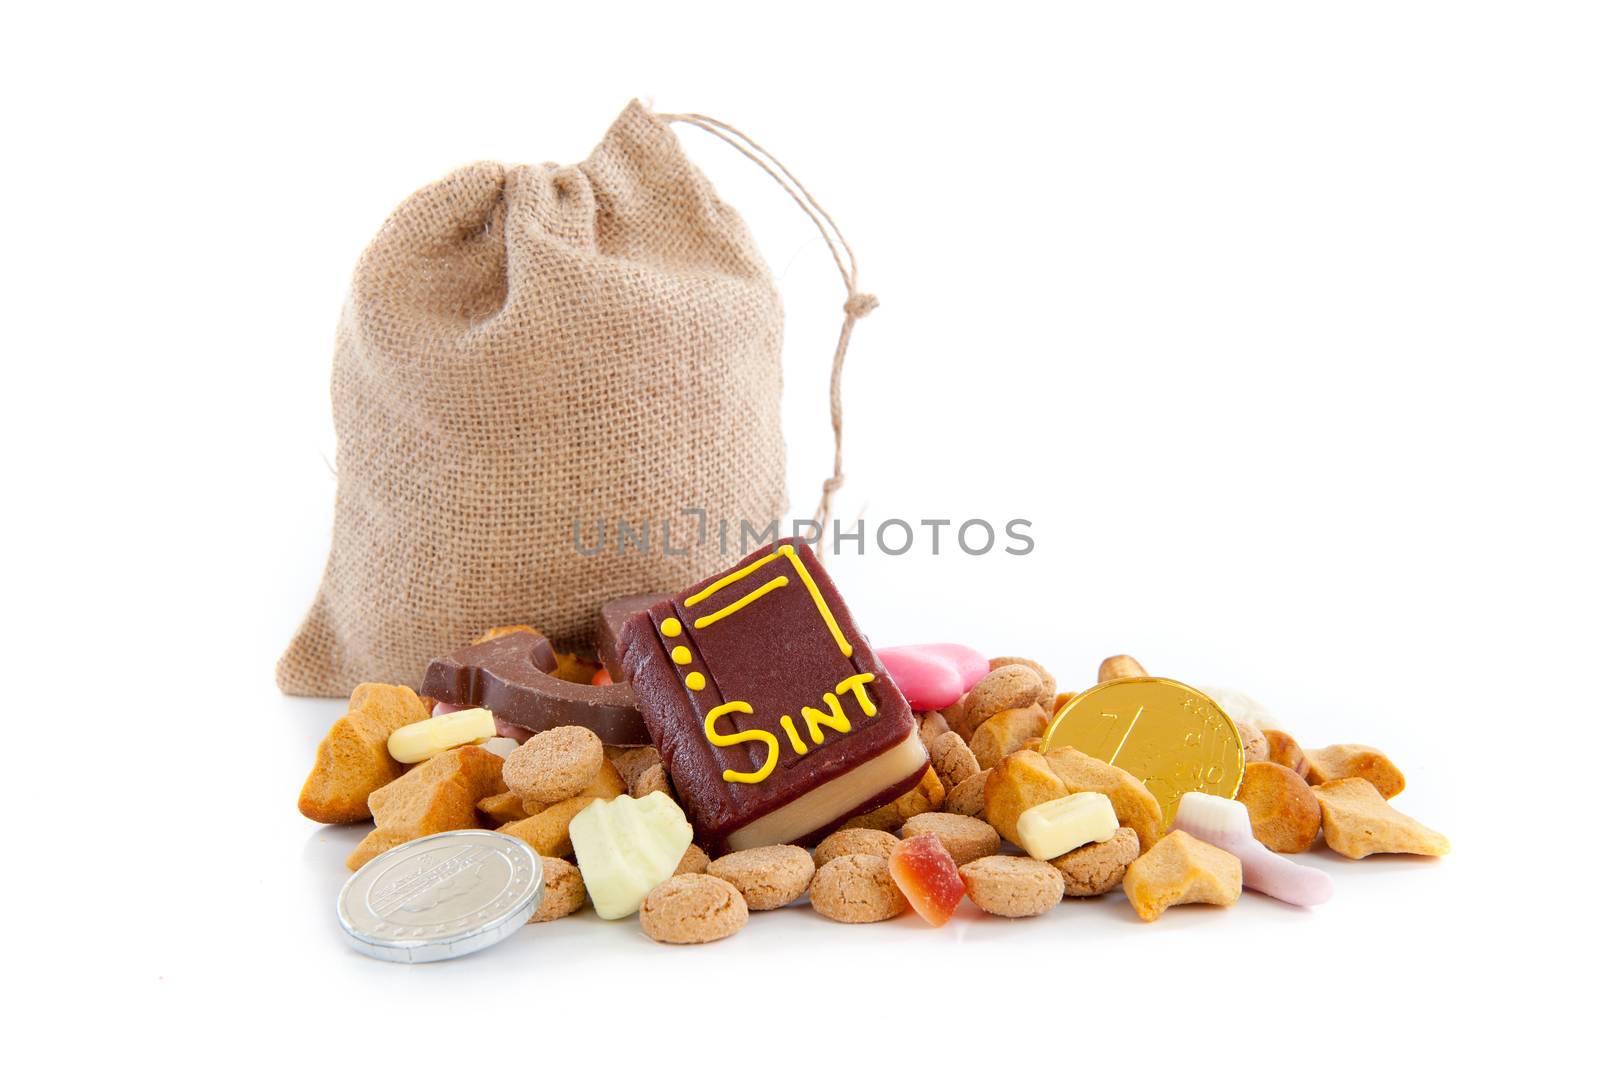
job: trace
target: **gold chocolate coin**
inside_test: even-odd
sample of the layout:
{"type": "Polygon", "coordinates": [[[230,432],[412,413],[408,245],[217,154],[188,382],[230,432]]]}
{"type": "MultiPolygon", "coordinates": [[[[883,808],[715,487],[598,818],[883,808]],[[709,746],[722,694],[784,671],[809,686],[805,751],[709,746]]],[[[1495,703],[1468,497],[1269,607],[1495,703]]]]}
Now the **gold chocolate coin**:
{"type": "Polygon", "coordinates": [[[1231,799],[1237,794],[1243,775],[1246,756],[1236,725],[1212,698],[1193,688],[1173,680],[1151,677],[1124,677],[1087,689],[1060,708],[1043,737],[1043,751],[1068,746],[1125,770],[1143,782],[1163,808],[1164,824],[1172,823],[1181,795],[1194,790],[1231,799]]]}

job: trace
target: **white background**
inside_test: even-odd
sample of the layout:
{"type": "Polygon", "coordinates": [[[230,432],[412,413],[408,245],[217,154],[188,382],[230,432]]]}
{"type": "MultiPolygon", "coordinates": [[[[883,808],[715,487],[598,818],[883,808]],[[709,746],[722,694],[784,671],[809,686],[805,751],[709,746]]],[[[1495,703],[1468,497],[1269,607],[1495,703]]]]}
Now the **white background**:
{"type": "MultiPolygon", "coordinates": [[[[1596,632],[1595,359],[1600,350],[1597,17],[1584,5],[1446,3],[1038,5],[316,5],[67,7],[5,16],[3,54],[7,611],[10,1030],[42,1058],[89,1047],[166,1057],[456,1053],[469,1060],[884,1055],[1319,1057],[1458,1047],[1531,1049],[1568,1038],[1588,975],[1559,973],[1594,948],[1592,840],[1596,632]],[[673,950],[586,912],[465,961],[413,969],[363,959],[341,943],[332,906],[357,829],[321,829],[299,818],[293,800],[336,703],[281,698],[270,674],[320,575],[335,491],[327,387],[333,330],[351,267],[387,213],[414,189],[473,159],[579,161],[633,94],[738,124],[787,161],[842,224],[883,307],[860,326],[847,373],[845,517],[1031,518],[1039,547],[1031,556],[842,558],[834,576],[877,644],[961,639],[994,654],[1030,654],[1078,688],[1107,653],[1132,652],[1158,673],[1252,692],[1305,743],[1367,742],[1392,754],[1411,781],[1396,805],[1452,836],[1456,853],[1441,860],[1306,858],[1338,877],[1335,901],[1307,914],[1249,895],[1230,912],[1189,907],[1143,927],[1118,895],[1013,924],[966,911],[949,926],[832,927],[805,908],[761,916],[723,945],[673,950]]],[[[824,388],[842,292],[815,232],[767,179],[722,145],[688,130],[689,151],[754,228],[788,302],[786,422],[794,509],[808,514],[830,459],[824,388]]]]}

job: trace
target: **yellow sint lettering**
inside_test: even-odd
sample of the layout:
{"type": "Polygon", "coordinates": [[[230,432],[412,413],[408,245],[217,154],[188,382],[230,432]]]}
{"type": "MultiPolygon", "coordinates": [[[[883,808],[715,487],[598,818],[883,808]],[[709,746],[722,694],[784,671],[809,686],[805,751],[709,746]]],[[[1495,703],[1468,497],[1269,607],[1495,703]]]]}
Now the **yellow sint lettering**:
{"type": "Polygon", "coordinates": [[[730,747],[740,743],[756,741],[764,742],[767,747],[767,755],[761,767],[753,772],[745,772],[728,769],[723,770],[723,779],[730,782],[759,783],[768,777],[776,766],[779,750],[777,738],[770,732],[758,729],[749,729],[726,735],[719,734],[715,728],[716,722],[728,714],[754,712],[749,703],[741,701],[732,701],[717,706],[710,711],[704,720],[704,732],[708,741],[718,747],[730,747]]]}
{"type": "Polygon", "coordinates": [[[842,734],[850,732],[852,727],[837,696],[833,693],[824,693],[823,700],[830,709],[829,713],[825,714],[813,707],[807,706],[801,708],[801,715],[807,726],[812,741],[819,744],[825,741],[819,725],[824,724],[842,734]]]}
{"type": "Polygon", "coordinates": [[[865,690],[865,685],[870,683],[875,679],[875,675],[871,673],[855,674],[836,685],[836,692],[841,696],[847,691],[853,691],[864,714],[869,718],[875,716],[876,709],[865,690]]]}
{"type": "Polygon", "coordinates": [[[796,754],[805,755],[809,748],[801,740],[791,717],[785,713],[780,719],[780,724],[787,736],[796,754]]]}

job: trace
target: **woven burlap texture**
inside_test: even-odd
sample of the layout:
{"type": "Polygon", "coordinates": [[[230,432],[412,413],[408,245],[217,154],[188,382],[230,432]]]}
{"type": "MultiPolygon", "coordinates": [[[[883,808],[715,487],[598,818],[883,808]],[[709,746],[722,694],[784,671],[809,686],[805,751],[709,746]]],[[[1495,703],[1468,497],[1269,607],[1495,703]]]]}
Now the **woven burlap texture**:
{"type": "Polygon", "coordinates": [[[531,623],[567,647],[588,641],[603,601],[640,592],[676,590],[719,568],[717,522],[766,524],[786,511],[784,447],[780,423],[782,306],[768,269],[740,219],[688,160],[667,123],[635,101],[622,113],[588,160],[575,166],[474,164],[415,194],[392,215],[359,261],[337,334],[332,382],[338,485],[331,550],[319,592],[277,669],[278,685],[288,694],[344,697],[361,681],[417,684],[428,661],[497,624],[531,623]],[[618,550],[616,528],[651,526],[650,551],[618,550]],[[576,521],[590,550],[603,523],[606,549],[590,558],[573,546],[576,521]],[[706,509],[712,532],[700,543],[698,522],[684,508],[706,509]],[[658,543],[663,520],[672,520],[672,555],[658,543]]]}

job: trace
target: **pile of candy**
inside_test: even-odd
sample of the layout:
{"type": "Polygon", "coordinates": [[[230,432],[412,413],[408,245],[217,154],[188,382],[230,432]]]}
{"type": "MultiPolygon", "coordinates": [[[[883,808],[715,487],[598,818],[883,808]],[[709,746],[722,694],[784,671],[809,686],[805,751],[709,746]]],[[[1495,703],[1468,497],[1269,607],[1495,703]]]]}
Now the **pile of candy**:
{"type": "MultiPolygon", "coordinates": [[[[1088,691],[1062,694],[1046,668],[1025,658],[987,658],[956,644],[870,650],[825,573],[802,543],[785,541],[674,597],[641,597],[607,613],[597,664],[554,653],[536,631],[520,626],[497,630],[434,664],[422,695],[402,685],[362,684],[323,742],[299,800],[302,814],[324,823],[374,822],[348,861],[353,871],[411,840],[485,828],[527,843],[543,868],[533,923],[563,918],[589,903],[606,920],[638,914],[642,931],[661,943],[706,943],[734,934],[754,911],[781,909],[806,895],[821,916],[847,924],[887,920],[910,910],[939,927],[968,899],[983,912],[1009,918],[1041,916],[1065,899],[1121,893],[1146,922],[1177,904],[1232,905],[1245,887],[1299,906],[1319,905],[1332,895],[1331,878],[1283,856],[1308,850],[1320,834],[1331,851],[1355,860],[1375,853],[1446,854],[1448,840],[1389,806],[1405,777],[1379,750],[1350,744],[1303,750],[1288,733],[1224,711],[1217,700],[1178,682],[1152,677],[1130,656],[1107,658],[1088,691]],[[648,733],[650,745],[610,742],[648,733]]],[[[442,866],[429,873],[430,886],[457,873],[442,866]]]]}

